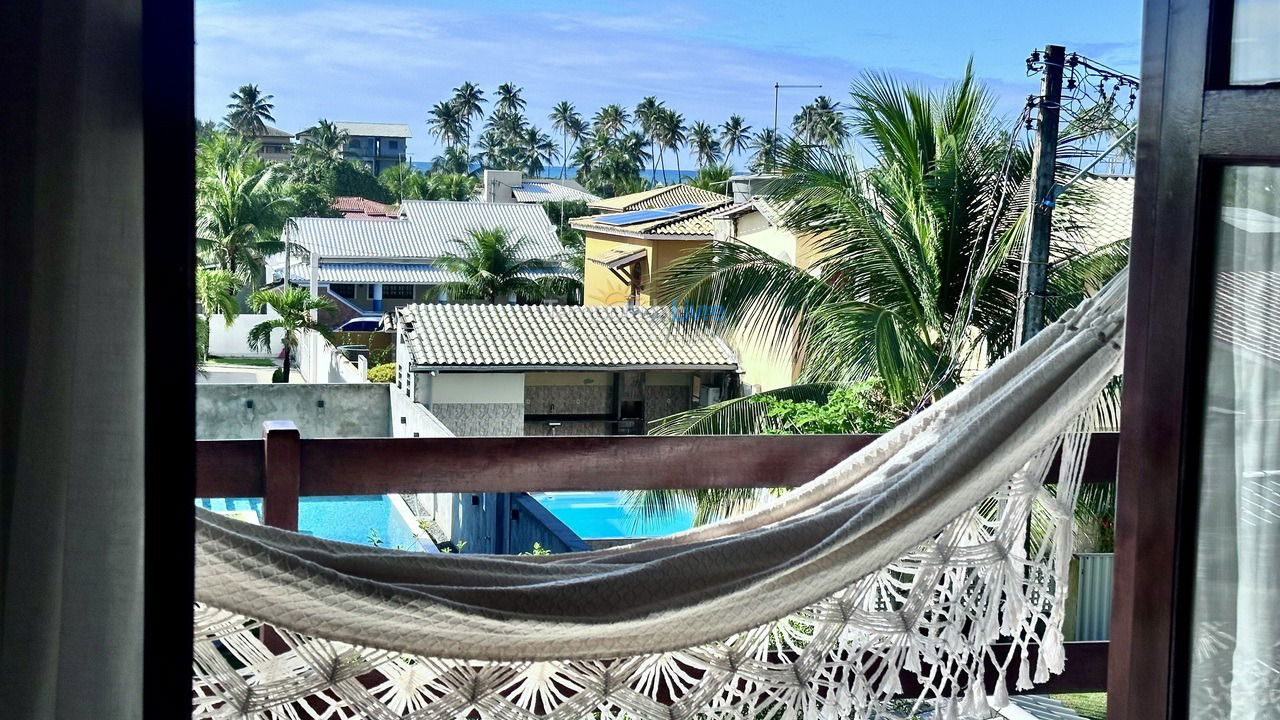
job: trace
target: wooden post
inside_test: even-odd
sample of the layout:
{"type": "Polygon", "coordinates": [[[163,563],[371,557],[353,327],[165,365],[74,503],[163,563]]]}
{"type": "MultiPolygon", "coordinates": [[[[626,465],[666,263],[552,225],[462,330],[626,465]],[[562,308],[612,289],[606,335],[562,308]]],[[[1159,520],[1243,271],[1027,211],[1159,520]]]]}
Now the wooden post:
{"type": "Polygon", "coordinates": [[[298,511],[301,467],[300,460],[300,433],[292,421],[264,421],[263,426],[263,458],[264,476],[263,519],[267,525],[294,531],[298,530],[298,511]]]}
{"type": "Polygon", "coordinates": [[[1046,45],[1044,59],[1044,74],[1039,105],[1039,122],[1032,168],[1034,173],[1030,209],[1030,229],[1023,257],[1018,314],[1019,344],[1027,342],[1043,328],[1045,323],[1045,296],[1055,191],[1056,148],[1058,141],[1065,47],[1058,45],[1046,45]]]}

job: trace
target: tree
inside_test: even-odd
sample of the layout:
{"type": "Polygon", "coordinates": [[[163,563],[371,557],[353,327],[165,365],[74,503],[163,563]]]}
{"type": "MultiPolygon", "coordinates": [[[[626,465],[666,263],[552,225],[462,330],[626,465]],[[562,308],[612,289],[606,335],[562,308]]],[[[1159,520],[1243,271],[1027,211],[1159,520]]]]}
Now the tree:
{"type": "Polygon", "coordinates": [[[468,141],[469,130],[466,121],[457,106],[452,102],[438,102],[428,113],[427,127],[430,133],[438,139],[447,147],[465,146],[468,141]]]}
{"type": "Polygon", "coordinates": [[[438,287],[452,300],[482,300],[492,304],[504,303],[512,294],[519,299],[537,300],[553,292],[557,283],[548,273],[558,268],[556,262],[533,257],[530,241],[523,238],[513,238],[506,229],[499,228],[471,230],[466,238],[453,240],[457,251],[444,254],[436,261],[440,267],[460,276],[460,280],[442,284],[438,287]]]}
{"type": "Polygon", "coordinates": [[[416,200],[425,199],[428,192],[428,179],[423,173],[407,163],[401,163],[388,168],[378,176],[378,181],[394,198],[396,202],[402,203],[406,200],[416,200]]]}
{"type": "Polygon", "coordinates": [[[202,363],[208,358],[210,324],[213,315],[222,315],[228,329],[239,314],[239,302],[237,295],[241,287],[240,281],[231,273],[225,270],[198,268],[196,272],[196,301],[201,310],[196,315],[197,327],[197,361],[202,363]]]}
{"type": "MultiPolygon", "coordinates": [[[[571,153],[569,142],[571,136],[575,143],[579,140],[584,129],[584,125],[581,116],[577,111],[574,105],[568,101],[561,101],[554,106],[548,117],[554,130],[562,133],[562,156],[567,163],[571,153]]],[[[566,167],[562,164],[560,177],[564,179],[566,167]]]]}
{"type": "MultiPolygon", "coordinates": [[[[657,128],[659,115],[664,108],[663,103],[654,96],[647,96],[636,106],[634,117],[644,135],[652,146],[658,148],[659,152],[658,157],[659,163],[663,162],[663,154],[656,141],[658,133],[657,128]]],[[[655,179],[655,168],[651,168],[651,179],[655,179]]]]}
{"type": "Polygon", "coordinates": [[[304,132],[295,154],[300,156],[306,161],[314,162],[332,168],[346,158],[347,154],[345,148],[350,139],[348,132],[340,129],[333,123],[325,119],[320,119],[317,124],[304,132]]]}
{"type": "Polygon", "coordinates": [[[766,173],[772,172],[778,164],[778,159],[783,147],[781,136],[772,128],[766,128],[752,136],[749,147],[753,152],[750,168],[753,172],[766,173]]]}
{"type": "MultiPolygon", "coordinates": [[[[961,81],[939,93],[908,87],[882,74],[865,74],[852,88],[851,124],[863,146],[872,149],[876,164],[864,170],[849,153],[790,144],[780,156],[779,177],[768,190],[785,210],[783,224],[813,238],[816,263],[807,271],[739,242],[714,242],[673,262],[659,282],[659,301],[724,306],[723,327],[772,339],[794,349],[802,363],[800,382],[857,382],[879,377],[892,403],[915,408],[942,396],[959,382],[961,370],[976,357],[992,363],[1012,348],[1029,159],[1027,148],[1012,144],[993,119],[991,95],[974,79],[969,68],[961,81]]],[[[1085,293],[1104,284],[1127,261],[1127,241],[1088,250],[1058,242],[1049,281],[1055,315],[1078,302],[1085,293]]],[[[1074,202],[1069,190],[1058,201],[1074,202]]]]}
{"type": "Polygon", "coordinates": [[[700,168],[696,176],[689,180],[687,184],[703,189],[724,194],[728,193],[728,182],[733,173],[732,168],[727,164],[711,164],[700,168]]]}
{"type": "Polygon", "coordinates": [[[230,96],[232,102],[227,105],[228,111],[225,120],[228,127],[235,132],[245,137],[256,137],[266,134],[266,121],[275,122],[272,112],[274,106],[271,102],[273,95],[263,94],[255,84],[245,84],[230,96]]]}
{"type": "Polygon", "coordinates": [[[613,138],[620,134],[630,122],[630,116],[626,110],[616,103],[605,106],[598,110],[593,119],[593,128],[595,135],[609,138],[613,138]]]}
{"type": "Polygon", "coordinates": [[[521,97],[522,89],[510,83],[505,83],[498,86],[496,93],[497,99],[494,106],[495,113],[504,112],[519,114],[524,110],[527,104],[525,100],[521,97]]]}
{"type": "MultiPolygon", "coordinates": [[[[684,116],[671,109],[664,109],[659,113],[658,121],[659,143],[661,147],[672,150],[676,160],[678,182],[681,178],[681,174],[679,158],[679,152],[687,140],[684,116]]],[[[664,172],[664,184],[666,181],[665,170],[664,172]]]]}
{"type": "Polygon", "coordinates": [[[729,119],[720,126],[720,140],[727,160],[731,160],[732,156],[746,149],[750,136],[751,126],[747,125],[742,117],[737,115],[731,115],[729,119]]]}
{"type": "Polygon", "coordinates": [[[466,130],[466,138],[463,146],[470,146],[470,134],[475,120],[483,116],[484,92],[476,84],[469,82],[465,82],[453,89],[453,96],[451,101],[466,130]]]}
{"type": "Polygon", "coordinates": [[[261,281],[265,257],[283,251],[280,235],[294,207],[276,170],[258,156],[256,143],[235,135],[216,133],[200,143],[197,149],[196,226],[196,246],[204,262],[229,272],[245,283],[261,281]]]}
{"type": "Polygon", "coordinates": [[[433,200],[443,200],[464,201],[473,199],[478,182],[475,177],[464,173],[454,173],[439,172],[426,175],[426,199],[433,200]]]}
{"type": "Polygon", "coordinates": [[[716,138],[713,128],[704,122],[699,121],[690,128],[689,135],[689,143],[700,170],[715,165],[720,162],[722,155],[719,142],[716,138]]]}
{"type": "Polygon", "coordinates": [[[286,286],[280,289],[260,289],[251,294],[248,299],[249,306],[259,313],[266,307],[271,307],[279,317],[259,323],[249,330],[248,345],[255,351],[271,351],[271,334],[278,330],[283,331],[282,341],[286,351],[283,366],[283,382],[288,383],[291,369],[291,352],[297,348],[300,333],[304,331],[316,332],[330,342],[336,344],[337,334],[325,324],[310,317],[312,312],[336,312],[336,306],[330,299],[311,296],[308,290],[298,287],[286,286]]]}
{"type": "Polygon", "coordinates": [[[445,147],[444,152],[432,159],[431,171],[435,173],[458,174],[473,174],[472,165],[478,162],[478,157],[471,155],[464,146],[445,147]]]}
{"type": "Polygon", "coordinates": [[[847,139],[849,132],[848,124],[841,110],[840,104],[833,101],[826,95],[817,97],[814,102],[803,107],[793,120],[793,128],[797,136],[810,143],[827,145],[831,147],[838,147],[847,139]]]}
{"type": "Polygon", "coordinates": [[[521,159],[522,171],[527,175],[534,177],[540,176],[547,163],[554,162],[559,156],[559,152],[551,138],[536,127],[531,126],[519,137],[518,144],[521,159]]]}

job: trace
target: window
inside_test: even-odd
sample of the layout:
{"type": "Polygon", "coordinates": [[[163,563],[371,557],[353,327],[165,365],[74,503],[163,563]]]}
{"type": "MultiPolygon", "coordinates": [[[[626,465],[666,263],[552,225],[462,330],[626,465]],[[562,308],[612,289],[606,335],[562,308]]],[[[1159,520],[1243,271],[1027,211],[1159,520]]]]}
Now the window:
{"type": "Polygon", "coordinates": [[[346,299],[353,299],[355,296],[355,284],[330,284],[329,287],[330,291],[346,299]]]}
{"type": "Polygon", "coordinates": [[[357,149],[361,148],[361,141],[357,138],[351,138],[347,144],[348,148],[353,149],[357,149]]]}
{"type": "Polygon", "coordinates": [[[412,299],[414,296],[414,285],[407,285],[389,284],[383,286],[383,299],[412,299]]]}
{"type": "Polygon", "coordinates": [[[1230,65],[1229,80],[1232,85],[1249,85],[1266,84],[1280,81],[1280,0],[1235,0],[1234,4],[1230,43],[1230,65]]]}
{"type": "Polygon", "coordinates": [[[394,139],[390,139],[392,140],[388,140],[388,149],[398,149],[399,145],[399,141],[394,139]]]}
{"type": "Polygon", "coordinates": [[[1280,566],[1274,553],[1280,545],[1280,412],[1280,340],[1275,331],[1275,318],[1280,316],[1280,167],[1227,167],[1223,173],[1212,282],[1206,375],[1200,453],[1199,520],[1195,535],[1195,569],[1191,640],[1190,717],[1249,715],[1252,709],[1271,706],[1280,680],[1274,663],[1280,645],[1280,609],[1274,601],[1280,586],[1280,566]]]}

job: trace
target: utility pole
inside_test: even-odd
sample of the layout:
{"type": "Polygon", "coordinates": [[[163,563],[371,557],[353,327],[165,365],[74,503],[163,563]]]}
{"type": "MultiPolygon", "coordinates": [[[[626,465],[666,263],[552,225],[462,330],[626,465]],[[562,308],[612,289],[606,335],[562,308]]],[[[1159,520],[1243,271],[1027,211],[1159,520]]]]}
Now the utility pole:
{"type": "Polygon", "coordinates": [[[1038,105],[1038,128],[1032,163],[1033,179],[1030,201],[1030,227],[1024,252],[1019,291],[1020,301],[1017,316],[1019,344],[1027,342],[1043,328],[1045,323],[1045,301],[1053,210],[1056,199],[1055,173],[1065,55],[1065,47],[1058,45],[1046,45],[1044,52],[1044,68],[1040,99],[1038,105]]]}

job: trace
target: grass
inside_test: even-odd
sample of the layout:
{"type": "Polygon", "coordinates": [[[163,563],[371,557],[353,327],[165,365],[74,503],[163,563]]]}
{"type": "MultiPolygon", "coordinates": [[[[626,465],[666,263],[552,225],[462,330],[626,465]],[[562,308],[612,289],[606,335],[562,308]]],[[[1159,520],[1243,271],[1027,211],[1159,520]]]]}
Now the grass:
{"type": "Polygon", "coordinates": [[[224,357],[210,356],[208,362],[214,364],[235,365],[259,367],[274,367],[275,362],[273,358],[251,357],[224,357]]]}
{"type": "Polygon", "coordinates": [[[1053,698],[1065,704],[1087,720],[1107,720],[1107,693],[1080,693],[1078,694],[1068,694],[1052,695],[1053,698]]]}

